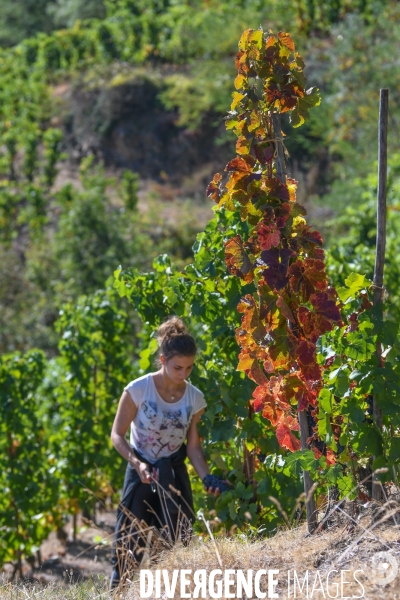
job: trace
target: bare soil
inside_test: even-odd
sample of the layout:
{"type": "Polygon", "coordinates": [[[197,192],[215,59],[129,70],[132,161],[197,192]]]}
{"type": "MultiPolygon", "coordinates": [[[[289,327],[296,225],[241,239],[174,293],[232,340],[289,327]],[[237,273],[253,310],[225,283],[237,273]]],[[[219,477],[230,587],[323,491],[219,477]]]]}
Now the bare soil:
{"type": "MultiPolygon", "coordinates": [[[[73,538],[73,523],[71,519],[64,528],[65,536],[52,532],[40,547],[40,556],[41,562],[36,558],[34,569],[26,560],[23,565],[23,574],[27,583],[35,583],[48,584],[52,583],[71,584],[91,579],[102,574],[108,581],[111,573],[111,546],[115,523],[115,511],[112,512],[101,512],[96,514],[96,523],[85,521],[80,514],[77,519],[77,532],[76,539],[73,538]]],[[[2,570],[3,581],[9,579],[12,569],[10,565],[5,565],[2,570]]]]}

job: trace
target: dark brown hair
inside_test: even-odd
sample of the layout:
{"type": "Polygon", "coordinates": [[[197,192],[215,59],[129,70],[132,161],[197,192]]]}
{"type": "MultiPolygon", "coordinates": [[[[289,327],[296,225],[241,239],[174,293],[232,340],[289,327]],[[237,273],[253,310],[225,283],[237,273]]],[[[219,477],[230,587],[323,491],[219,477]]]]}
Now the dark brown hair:
{"type": "Polygon", "coordinates": [[[163,355],[166,361],[169,361],[172,357],[177,355],[182,356],[193,356],[198,352],[194,338],[188,333],[185,325],[181,319],[175,316],[166,321],[158,328],[157,337],[159,348],[159,355],[163,355]]]}

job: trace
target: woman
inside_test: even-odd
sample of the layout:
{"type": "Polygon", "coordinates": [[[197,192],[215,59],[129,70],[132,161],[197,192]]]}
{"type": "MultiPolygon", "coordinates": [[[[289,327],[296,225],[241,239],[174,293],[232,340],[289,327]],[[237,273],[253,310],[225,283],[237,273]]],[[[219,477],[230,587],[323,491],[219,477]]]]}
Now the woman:
{"type": "MultiPolygon", "coordinates": [[[[186,380],[192,370],[197,349],[193,337],[188,333],[184,324],[178,317],[172,317],[158,328],[160,370],[137,379],[128,384],[121,397],[111,433],[112,443],[119,453],[128,461],[121,505],[140,520],[164,530],[170,541],[174,543],[182,515],[186,517],[189,528],[194,519],[193,501],[190,483],[184,460],[187,456],[204,484],[207,492],[215,495],[227,488],[226,484],[211,475],[201,446],[197,426],[206,406],[203,393],[186,380]],[[130,428],[130,445],[125,435],[130,428]],[[171,491],[170,485],[180,493],[171,491]]],[[[126,514],[120,506],[117,513],[116,532],[112,555],[113,572],[111,578],[111,586],[116,587],[120,580],[118,565],[118,549],[122,548],[123,530],[127,531],[126,514]]],[[[143,541],[137,537],[136,542],[143,546],[143,541]]],[[[136,552],[135,557],[138,563],[141,557],[136,552]]]]}

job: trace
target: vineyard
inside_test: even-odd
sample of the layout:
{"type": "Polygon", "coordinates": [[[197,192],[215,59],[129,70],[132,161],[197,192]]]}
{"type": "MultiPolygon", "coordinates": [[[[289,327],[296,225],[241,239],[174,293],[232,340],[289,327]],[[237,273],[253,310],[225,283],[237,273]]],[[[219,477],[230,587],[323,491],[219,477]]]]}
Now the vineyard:
{"type": "MultiPolygon", "coordinates": [[[[232,489],[216,498],[204,494],[202,484],[192,473],[196,507],[212,521],[215,535],[269,532],[306,520],[310,534],[319,526],[318,508],[329,498],[359,502],[384,499],[389,487],[397,484],[400,449],[399,227],[400,151],[389,132],[399,122],[398,84],[377,75],[381,58],[394,55],[376,33],[383,22],[395,40],[397,3],[378,3],[379,23],[375,25],[375,3],[359,2],[352,12],[349,2],[329,3],[329,11],[312,2],[293,2],[293,13],[271,1],[269,18],[260,2],[104,2],[104,15],[76,21],[72,27],[38,34],[0,50],[0,349],[0,565],[12,564],[13,576],[22,574],[22,561],[36,557],[42,541],[80,514],[95,520],[98,507],[114,508],[124,479],[124,461],[111,445],[110,432],[119,398],[126,383],[154,368],[157,346],[154,331],[171,314],[182,316],[200,345],[191,381],[203,391],[208,405],[199,430],[212,472],[229,480],[232,489]],[[192,200],[177,198],[188,174],[159,169],[158,183],[150,187],[146,160],[132,165],[126,157],[113,162],[103,151],[121,125],[125,109],[121,98],[131,85],[156,93],[154,119],[165,111],[176,140],[208,140],[210,162],[192,158],[201,175],[192,200]],[[386,227],[377,236],[376,193],[382,190],[376,166],[379,88],[390,88],[386,227]],[[87,96],[102,88],[91,123],[92,146],[81,143],[88,131],[76,132],[86,115],[72,112],[80,87],[87,96]],[[378,277],[375,262],[382,232],[385,244],[383,286],[378,277]],[[358,22],[372,38],[368,48],[350,36],[358,22]],[[198,184],[216,171],[206,190],[207,200],[198,200],[198,184]],[[334,66],[323,66],[327,43],[332,44],[334,66]],[[351,77],[365,83],[363,98],[358,98],[351,77]],[[371,75],[364,63],[369,51],[377,62],[371,75]],[[200,201],[208,223],[194,223],[200,201]],[[219,42],[210,32],[210,24],[226,32],[219,42]],[[176,217],[165,219],[163,195],[176,217]],[[308,70],[296,46],[313,59],[308,70]],[[304,174],[317,164],[315,181],[304,174]],[[120,104],[121,115],[105,114],[120,104]],[[342,35],[343,47],[333,46],[342,35]],[[366,146],[371,152],[367,170],[366,146]]],[[[153,145],[148,163],[166,164],[153,145]]]]}

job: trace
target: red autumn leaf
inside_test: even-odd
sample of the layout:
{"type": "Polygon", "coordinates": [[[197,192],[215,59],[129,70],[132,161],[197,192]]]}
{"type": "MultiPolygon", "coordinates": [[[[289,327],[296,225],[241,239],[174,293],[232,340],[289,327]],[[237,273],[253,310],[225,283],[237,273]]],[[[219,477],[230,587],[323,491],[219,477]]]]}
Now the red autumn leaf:
{"type": "Polygon", "coordinates": [[[239,356],[239,360],[237,370],[245,372],[249,378],[256,382],[260,386],[265,385],[268,381],[267,377],[260,367],[258,358],[257,353],[246,350],[241,352],[239,356]]]}
{"type": "Polygon", "coordinates": [[[252,295],[247,295],[238,303],[237,311],[243,313],[241,328],[251,334],[255,340],[260,341],[266,336],[266,330],[260,317],[260,307],[252,295]]]}
{"type": "Polygon", "coordinates": [[[330,298],[330,293],[327,291],[323,292],[318,292],[314,294],[310,297],[310,301],[315,310],[317,314],[322,316],[331,321],[336,322],[341,322],[341,317],[339,309],[334,300],[330,298]]]}
{"type": "Polygon", "coordinates": [[[280,296],[277,301],[276,304],[278,308],[280,308],[281,311],[285,318],[289,320],[290,322],[295,323],[295,321],[292,310],[289,307],[284,300],[282,296],[280,296]]]}
{"type": "MultiPolygon", "coordinates": [[[[261,412],[263,408],[264,404],[264,395],[260,393],[258,393],[259,388],[256,388],[253,393],[254,400],[252,402],[255,413],[261,412]]],[[[259,387],[262,388],[262,386],[259,387]]]]}
{"type": "Polygon", "coordinates": [[[237,71],[242,74],[247,74],[250,70],[248,65],[247,62],[247,53],[242,51],[239,51],[236,56],[235,63],[237,71]]]}
{"type": "Polygon", "coordinates": [[[311,311],[304,306],[300,306],[297,312],[298,320],[302,327],[305,337],[312,342],[315,343],[322,334],[332,330],[332,322],[327,319],[322,315],[311,311]]]}
{"type": "Polygon", "coordinates": [[[299,426],[297,420],[290,415],[291,406],[282,396],[282,387],[283,377],[271,377],[271,379],[260,385],[253,392],[255,412],[261,412],[265,418],[269,419],[272,425],[275,426],[279,423],[284,422],[291,430],[298,430],[299,426]]]}
{"type": "Polygon", "coordinates": [[[301,449],[301,445],[299,439],[295,437],[295,436],[291,431],[287,425],[280,423],[277,428],[276,433],[277,438],[280,446],[294,452],[301,449]]]}
{"type": "Polygon", "coordinates": [[[275,224],[268,225],[267,223],[261,222],[257,229],[257,234],[259,243],[262,250],[269,250],[272,246],[277,247],[280,242],[280,233],[275,224]]]}
{"type": "Polygon", "coordinates": [[[239,356],[239,361],[238,363],[237,370],[242,371],[246,371],[250,370],[256,358],[253,354],[246,352],[241,352],[239,356]]]}
{"type": "Polygon", "coordinates": [[[276,36],[270,33],[267,38],[265,46],[266,49],[276,46],[277,40],[276,36]]]}
{"type": "Polygon", "coordinates": [[[300,306],[297,311],[297,316],[306,338],[310,340],[314,342],[317,341],[313,339],[314,335],[315,327],[315,313],[312,313],[309,309],[304,306],[300,306]]]}
{"type": "Polygon", "coordinates": [[[349,324],[345,331],[345,333],[347,333],[355,331],[358,329],[358,314],[354,312],[348,317],[348,322],[349,324]]]}
{"type": "MultiPolygon", "coordinates": [[[[281,97],[279,98],[280,110],[281,113],[287,112],[293,108],[297,105],[297,97],[300,96],[301,92],[293,83],[290,83],[285,86],[281,86],[281,97]]],[[[285,71],[288,70],[286,66],[285,71]]]]}
{"type": "MultiPolygon", "coordinates": [[[[320,379],[316,378],[308,380],[304,378],[302,371],[298,371],[298,373],[302,383],[302,387],[297,390],[296,398],[298,402],[298,411],[308,409],[310,405],[314,407],[316,406],[316,402],[321,388],[321,383],[320,379]]],[[[314,368],[314,364],[303,368],[305,370],[314,368]]],[[[317,373],[320,373],[319,369],[317,373]]]]}
{"type": "Polygon", "coordinates": [[[276,223],[277,227],[280,229],[284,227],[291,213],[292,209],[291,205],[287,202],[285,202],[275,209],[276,223]]]}
{"type": "Polygon", "coordinates": [[[307,396],[304,394],[298,402],[298,411],[300,412],[308,409],[309,404],[307,396]]]}
{"type": "Polygon", "coordinates": [[[286,184],[287,190],[288,188],[289,198],[290,202],[296,202],[296,198],[297,186],[298,182],[294,179],[289,177],[287,177],[286,184]]]}
{"type": "Polygon", "coordinates": [[[335,465],[336,463],[336,457],[332,449],[327,449],[326,454],[327,465],[335,465]]]}
{"type": "Polygon", "coordinates": [[[236,68],[239,72],[240,70],[240,60],[242,57],[244,53],[243,51],[239,51],[236,56],[235,63],[236,68]]]}
{"type": "Polygon", "coordinates": [[[294,398],[297,401],[301,400],[304,393],[306,383],[299,377],[299,372],[297,371],[285,376],[283,385],[282,390],[284,394],[288,401],[294,398]]]}
{"type": "Polygon", "coordinates": [[[325,253],[323,249],[319,247],[315,246],[308,250],[308,257],[316,259],[325,261],[325,253]]]}
{"type": "Polygon", "coordinates": [[[319,260],[306,258],[304,261],[298,260],[290,266],[289,272],[290,286],[295,294],[299,293],[305,301],[308,301],[311,295],[317,290],[325,290],[328,283],[325,271],[325,266],[323,262],[319,260]]]}
{"type": "Polygon", "coordinates": [[[298,98],[302,98],[305,96],[305,92],[304,87],[297,82],[292,81],[285,85],[284,88],[285,92],[290,95],[296,99],[298,98]]]}
{"type": "Polygon", "coordinates": [[[269,142],[261,142],[263,143],[254,144],[254,153],[257,159],[261,164],[265,164],[271,161],[274,156],[275,149],[273,145],[269,142]]]}
{"type": "Polygon", "coordinates": [[[275,369],[274,364],[268,354],[265,360],[264,359],[263,367],[265,372],[268,373],[273,373],[275,369]]]}
{"type": "Polygon", "coordinates": [[[268,348],[269,355],[274,364],[276,369],[281,369],[283,368],[288,369],[293,365],[296,355],[296,351],[298,344],[298,340],[288,328],[286,318],[280,321],[279,327],[269,332],[269,336],[275,343],[268,348]]]}
{"type": "Polygon", "coordinates": [[[263,275],[268,285],[273,289],[279,290],[286,286],[289,280],[288,275],[289,262],[291,257],[293,256],[293,251],[283,248],[281,249],[272,249],[261,252],[261,259],[268,269],[263,270],[263,275]]]}
{"type": "Polygon", "coordinates": [[[322,456],[323,456],[322,452],[315,446],[312,446],[311,448],[312,452],[313,450],[314,456],[317,460],[322,456]]]}
{"type": "Polygon", "coordinates": [[[252,141],[252,139],[248,139],[244,136],[240,136],[237,141],[236,144],[236,152],[241,155],[247,155],[249,154],[252,141]]]}
{"type": "Polygon", "coordinates": [[[368,297],[368,294],[365,292],[360,292],[360,297],[362,297],[361,309],[365,311],[368,310],[373,306],[368,297]]]}
{"type": "Polygon", "coordinates": [[[271,75],[273,75],[274,67],[275,67],[274,62],[275,58],[279,56],[279,49],[277,44],[272,44],[268,46],[266,44],[265,57],[265,62],[264,66],[260,69],[261,73],[265,75],[266,78],[271,75]],[[269,70],[268,68],[269,65],[269,70]]]}
{"type": "Polygon", "coordinates": [[[264,181],[264,186],[263,188],[267,194],[271,197],[276,198],[283,201],[290,201],[290,194],[287,185],[283,184],[280,180],[276,178],[272,178],[264,181]]]}
{"type": "Polygon", "coordinates": [[[254,399],[254,406],[255,412],[262,412],[263,417],[267,418],[271,423],[275,427],[278,423],[282,415],[282,411],[278,409],[275,400],[268,387],[269,386],[259,386],[253,393],[254,399]]]}
{"type": "Polygon", "coordinates": [[[268,380],[258,361],[258,360],[253,363],[253,364],[251,368],[249,376],[254,381],[259,385],[266,385],[264,384],[268,382],[268,380]]]}
{"type": "Polygon", "coordinates": [[[301,340],[298,345],[296,349],[296,356],[298,361],[302,366],[306,366],[311,365],[316,362],[316,345],[306,340],[301,340]]]}
{"type": "Polygon", "coordinates": [[[278,38],[280,43],[287,48],[292,52],[296,51],[295,50],[295,46],[293,40],[290,35],[289,33],[283,32],[278,32],[278,38]]]}
{"type": "Polygon", "coordinates": [[[270,347],[268,351],[269,357],[273,365],[273,369],[270,371],[271,373],[277,371],[284,369],[284,370],[288,370],[293,362],[292,358],[287,349],[282,347],[278,345],[275,345],[270,347]]]}
{"type": "Polygon", "coordinates": [[[335,361],[336,357],[336,354],[335,354],[327,359],[326,360],[324,364],[324,367],[327,369],[331,367],[335,361]]]}
{"type": "Polygon", "coordinates": [[[308,241],[309,242],[318,246],[322,246],[323,244],[323,240],[321,235],[317,230],[313,230],[309,227],[306,227],[308,228],[304,230],[302,235],[303,239],[308,241]]]}
{"type": "Polygon", "coordinates": [[[208,186],[206,191],[207,197],[211,197],[214,202],[218,203],[220,198],[222,194],[222,189],[221,191],[220,183],[222,179],[222,176],[218,173],[216,173],[208,186]]]}
{"type": "Polygon", "coordinates": [[[270,81],[264,89],[265,96],[265,100],[269,109],[278,101],[282,98],[282,93],[276,82],[270,81]]]}
{"type": "Polygon", "coordinates": [[[299,431],[300,429],[298,418],[293,416],[288,412],[286,412],[288,411],[284,412],[281,418],[280,423],[281,423],[287,426],[290,430],[295,431],[299,431]]]}
{"type": "Polygon", "coordinates": [[[300,365],[301,374],[305,381],[310,382],[319,382],[322,376],[320,366],[315,362],[308,365],[300,365]]]}
{"type": "Polygon", "coordinates": [[[250,333],[240,327],[236,331],[235,337],[238,344],[243,350],[243,351],[247,353],[251,353],[255,356],[259,356],[257,350],[261,349],[250,333]]]}
{"type": "Polygon", "coordinates": [[[270,312],[276,309],[276,294],[267,286],[263,280],[260,280],[258,284],[258,295],[260,299],[260,316],[262,320],[265,320],[270,312]]]}
{"type": "Polygon", "coordinates": [[[304,224],[301,224],[296,229],[296,237],[291,238],[290,243],[291,247],[295,250],[300,250],[298,249],[306,250],[309,258],[324,260],[324,254],[322,249],[323,241],[319,232],[304,224]]]}
{"type": "Polygon", "coordinates": [[[254,158],[249,156],[243,157],[238,156],[230,161],[225,168],[225,171],[232,172],[237,172],[244,175],[252,173],[252,168],[254,165],[254,158]]]}
{"type": "Polygon", "coordinates": [[[288,370],[294,366],[296,348],[298,343],[295,337],[288,328],[285,320],[280,327],[270,332],[270,337],[274,340],[274,344],[268,348],[268,354],[270,359],[273,363],[275,370],[288,370]]]}
{"type": "Polygon", "coordinates": [[[235,171],[230,173],[229,179],[226,185],[226,188],[228,192],[232,193],[240,191],[241,192],[246,193],[248,186],[251,181],[250,177],[252,174],[250,171],[250,175],[244,172],[235,171]]]}
{"type": "Polygon", "coordinates": [[[253,266],[243,246],[242,240],[240,236],[236,236],[225,242],[225,259],[229,272],[243,279],[246,283],[250,283],[254,277],[253,266]]]}
{"type": "Polygon", "coordinates": [[[277,407],[275,403],[272,398],[271,402],[264,403],[262,414],[264,418],[268,419],[273,427],[277,426],[282,416],[282,411],[277,407]]]}
{"type": "Polygon", "coordinates": [[[279,405],[282,410],[286,411],[290,411],[290,405],[283,399],[282,394],[282,386],[285,379],[280,375],[276,376],[272,376],[269,380],[269,386],[271,391],[279,405]]]}

